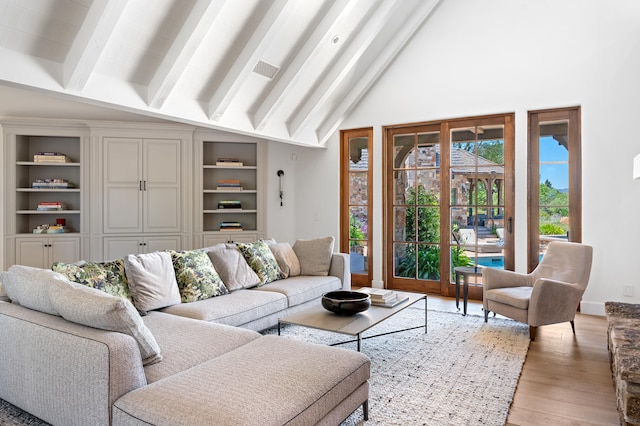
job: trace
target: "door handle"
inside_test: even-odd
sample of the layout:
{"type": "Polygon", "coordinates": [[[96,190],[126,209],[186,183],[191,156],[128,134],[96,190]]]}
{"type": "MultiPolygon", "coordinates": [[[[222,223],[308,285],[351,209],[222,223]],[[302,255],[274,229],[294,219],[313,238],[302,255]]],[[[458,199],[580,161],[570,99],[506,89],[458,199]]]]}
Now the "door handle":
{"type": "Polygon", "coordinates": [[[513,231],[513,225],[512,227],[513,218],[509,216],[507,226],[507,231],[510,233],[514,232],[513,231]]]}

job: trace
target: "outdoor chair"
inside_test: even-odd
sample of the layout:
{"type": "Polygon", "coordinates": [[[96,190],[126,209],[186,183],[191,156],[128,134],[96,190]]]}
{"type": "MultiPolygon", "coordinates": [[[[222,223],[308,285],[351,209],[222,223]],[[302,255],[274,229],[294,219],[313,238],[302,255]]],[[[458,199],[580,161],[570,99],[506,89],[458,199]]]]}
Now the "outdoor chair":
{"type": "Polygon", "coordinates": [[[534,342],[537,327],[567,321],[571,323],[572,329],[575,335],[574,317],[580,301],[588,283],[592,261],[592,247],[578,243],[564,242],[551,242],[536,269],[528,274],[490,268],[483,268],[483,301],[485,322],[487,322],[489,312],[500,314],[529,325],[530,339],[534,342]]]}
{"type": "Polygon", "coordinates": [[[478,252],[481,253],[501,253],[503,248],[498,242],[492,242],[482,241],[477,239],[475,230],[471,228],[464,228],[458,230],[460,237],[460,242],[465,250],[478,252]]]}

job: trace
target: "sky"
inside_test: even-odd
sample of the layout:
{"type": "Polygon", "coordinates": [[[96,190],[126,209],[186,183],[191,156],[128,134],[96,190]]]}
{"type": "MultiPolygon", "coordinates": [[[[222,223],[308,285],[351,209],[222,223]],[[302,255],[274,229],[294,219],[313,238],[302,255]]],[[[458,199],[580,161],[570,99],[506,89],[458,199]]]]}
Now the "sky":
{"type": "Polygon", "coordinates": [[[543,183],[548,179],[552,184],[555,189],[564,189],[568,188],[568,152],[566,148],[559,144],[556,140],[551,137],[542,137],[540,140],[540,182],[543,183]],[[555,164],[543,164],[547,162],[552,162],[555,164]],[[557,164],[557,162],[562,162],[565,164],[557,164]]]}

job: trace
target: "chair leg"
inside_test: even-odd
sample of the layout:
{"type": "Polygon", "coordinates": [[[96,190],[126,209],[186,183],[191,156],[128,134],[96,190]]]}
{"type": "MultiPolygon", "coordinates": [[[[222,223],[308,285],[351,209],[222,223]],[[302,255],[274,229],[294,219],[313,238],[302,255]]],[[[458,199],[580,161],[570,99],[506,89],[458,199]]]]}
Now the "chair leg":
{"type": "MultiPolygon", "coordinates": [[[[488,321],[488,317],[489,311],[485,309],[484,312],[484,322],[487,323],[488,321]]],[[[494,315],[495,317],[495,314],[494,315]]]]}
{"type": "Polygon", "coordinates": [[[532,342],[535,341],[535,338],[537,327],[531,326],[529,328],[530,339],[532,342]]]}
{"type": "Polygon", "coordinates": [[[574,336],[575,334],[575,327],[574,320],[571,320],[570,322],[572,329],[574,336]]]}

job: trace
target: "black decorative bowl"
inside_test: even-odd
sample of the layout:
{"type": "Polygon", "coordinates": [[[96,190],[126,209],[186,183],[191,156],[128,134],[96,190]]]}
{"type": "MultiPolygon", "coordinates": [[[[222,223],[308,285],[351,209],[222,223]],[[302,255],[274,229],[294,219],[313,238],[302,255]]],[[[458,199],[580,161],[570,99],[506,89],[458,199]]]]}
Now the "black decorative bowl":
{"type": "Polygon", "coordinates": [[[322,306],[329,311],[339,315],[350,316],[367,310],[371,304],[369,295],[365,293],[353,291],[333,291],[324,294],[322,297],[322,306]]]}

